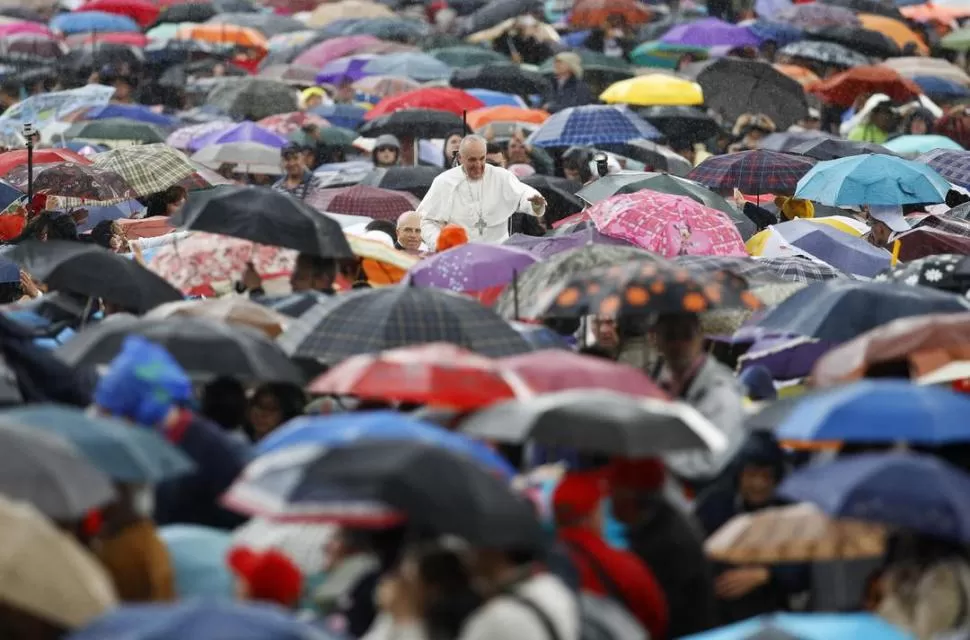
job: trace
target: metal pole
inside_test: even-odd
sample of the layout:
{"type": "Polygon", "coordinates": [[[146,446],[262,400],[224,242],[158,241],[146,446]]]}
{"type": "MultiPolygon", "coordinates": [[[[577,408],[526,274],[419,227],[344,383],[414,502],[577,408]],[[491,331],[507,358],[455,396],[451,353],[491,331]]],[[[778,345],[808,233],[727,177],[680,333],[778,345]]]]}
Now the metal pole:
{"type": "Polygon", "coordinates": [[[33,178],[32,174],[33,166],[33,135],[28,136],[26,141],[27,145],[27,167],[28,171],[27,180],[27,195],[28,211],[31,201],[32,203],[33,189],[33,178]]]}

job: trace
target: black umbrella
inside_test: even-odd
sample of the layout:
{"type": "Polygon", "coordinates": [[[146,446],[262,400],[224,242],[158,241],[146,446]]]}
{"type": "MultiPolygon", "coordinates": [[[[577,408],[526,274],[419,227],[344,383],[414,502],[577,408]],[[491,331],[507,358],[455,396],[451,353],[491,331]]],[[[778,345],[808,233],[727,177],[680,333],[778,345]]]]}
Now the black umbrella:
{"type": "Polygon", "coordinates": [[[622,456],[632,458],[652,456],[666,452],[695,450],[710,451],[722,448],[726,443],[718,429],[694,410],[662,400],[639,398],[607,390],[584,390],[558,392],[527,399],[507,401],[477,412],[463,421],[459,430],[471,437],[493,442],[520,443],[530,440],[548,446],[569,448],[580,452],[622,456]]]}
{"type": "Polygon", "coordinates": [[[166,23],[203,23],[216,16],[219,12],[213,4],[206,2],[189,2],[191,3],[173,4],[165,7],[160,13],[153,26],[155,26],[166,23]]]}
{"type": "Polygon", "coordinates": [[[0,7],[0,16],[4,16],[17,19],[28,22],[34,22],[42,24],[48,22],[48,18],[43,17],[36,11],[28,7],[12,6],[8,5],[0,7]]]}
{"type": "Polygon", "coordinates": [[[32,241],[21,243],[9,254],[10,258],[23,266],[25,270],[52,289],[69,292],[103,300],[139,314],[144,313],[160,304],[183,299],[182,294],[165,280],[135,261],[92,244],[75,242],[51,240],[46,242],[32,241]]]}
{"type": "Polygon", "coordinates": [[[291,17],[270,13],[233,12],[219,14],[208,20],[206,24],[224,24],[242,27],[251,28],[261,33],[268,38],[281,34],[305,30],[307,26],[302,22],[291,17]]]}
{"type": "Polygon", "coordinates": [[[542,11],[542,3],[535,0],[494,0],[473,12],[461,26],[461,31],[464,36],[491,28],[509,19],[518,17],[524,14],[542,11]]]}
{"type": "Polygon", "coordinates": [[[120,316],[107,322],[101,322],[80,332],[54,352],[70,366],[94,366],[110,364],[120,351],[125,338],[130,335],[141,335],[165,348],[193,379],[229,376],[248,381],[263,382],[286,382],[303,385],[304,378],[296,367],[264,333],[243,325],[231,325],[200,318],[176,317],[157,320],[149,320],[128,316],[120,316]]]}
{"type": "Polygon", "coordinates": [[[286,83],[247,76],[247,77],[226,78],[214,86],[205,99],[206,105],[221,110],[236,119],[247,119],[255,121],[277,114],[298,111],[298,105],[295,91],[286,83]]]}
{"type": "Polygon", "coordinates": [[[904,18],[897,7],[893,4],[887,3],[882,0],[823,0],[823,4],[827,4],[847,8],[859,13],[867,13],[881,15],[889,17],[905,22],[904,18]]]}
{"type": "Polygon", "coordinates": [[[496,63],[455,70],[449,83],[454,87],[465,89],[474,88],[491,90],[518,95],[528,96],[537,94],[544,95],[548,93],[551,86],[549,82],[541,73],[527,70],[513,64],[496,63]]]}
{"type": "Polygon", "coordinates": [[[257,297],[255,301],[292,318],[299,318],[317,306],[334,302],[335,298],[330,295],[315,291],[306,291],[285,296],[277,297],[257,297]]]}
{"type": "Polygon", "coordinates": [[[96,42],[82,47],[70,50],[59,62],[60,66],[76,72],[98,70],[105,66],[127,66],[135,70],[141,68],[145,61],[143,53],[138,49],[129,45],[106,42],[96,42]]]}
{"type": "Polygon", "coordinates": [[[804,40],[788,44],[777,52],[780,58],[786,57],[806,60],[832,66],[846,67],[865,66],[870,64],[870,59],[862,54],[835,42],[826,42],[811,40],[804,40]]]}
{"type": "Polygon", "coordinates": [[[263,244],[292,248],[304,253],[335,259],[353,258],[354,255],[338,222],[288,194],[257,186],[227,186],[191,193],[186,204],[173,222],[187,229],[223,234],[263,244]]]}
{"type": "Polygon", "coordinates": [[[809,143],[813,144],[819,141],[831,139],[837,140],[833,135],[820,131],[806,131],[802,132],[779,132],[770,134],[758,142],[758,148],[772,151],[783,152],[792,152],[793,149],[801,145],[809,143]]]}
{"type": "Polygon", "coordinates": [[[464,123],[460,117],[449,112],[425,109],[406,109],[379,117],[364,124],[359,130],[360,135],[367,137],[375,137],[386,134],[394,135],[400,138],[423,138],[427,139],[436,138],[443,138],[450,132],[463,129],[464,123]]]}
{"type": "Polygon", "coordinates": [[[809,157],[822,161],[832,160],[849,156],[869,154],[880,154],[897,156],[897,154],[882,146],[874,143],[851,141],[825,137],[805,141],[787,150],[792,153],[809,157]]]}
{"type": "Polygon", "coordinates": [[[702,86],[706,105],[722,114],[727,122],[733,122],[743,113],[763,113],[774,121],[779,129],[786,129],[807,114],[808,106],[803,86],[795,80],[785,75],[766,62],[733,58],[722,58],[707,64],[697,77],[697,82],[702,86]]]}
{"type": "Polygon", "coordinates": [[[652,124],[669,140],[690,143],[701,142],[720,134],[721,128],[714,119],[699,109],[687,106],[654,106],[636,111],[638,115],[652,124]]]}
{"type": "Polygon", "coordinates": [[[829,26],[808,32],[807,36],[812,39],[829,42],[835,42],[867,56],[882,58],[901,56],[901,49],[896,42],[884,34],[877,31],[846,25],[838,26],[829,26]]]}
{"type": "Polygon", "coordinates": [[[649,171],[665,172],[680,177],[686,176],[692,168],[691,163],[685,158],[666,146],[644,139],[636,139],[624,143],[612,144],[598,144],[597,147],[644,163],[649,171]]]}
{"type": "Polygon", "coordinates": [[[580,183],[562,178],[536,174],[522,179],[521,181],[537,190],[547,202],[547,209],[544,217],[549,222],[554,222],[579,212],[585,207],[583,201],[575,195],[582,187],[580,183]]]}
{"type": "Polygon", "coordinates": [[[443,171],[440,167],[422,166],[398,166],[387,168],[379,168],[366,175],[360,184],[398,191],[405,191],[412,194],[418,198],[423,198],[426,194],[435,178],[443,171]]]}
{"type": "Polygon", "coordinates": [[[346,515],[362,522],[393,518],[395,513],[405,515],[409,526],[419,534],[458,536],[479,547],[526,550],[538,548],[543,539],[535,509],[527,499],[516,494],[505,481],[482,464],[446,449],[419,442],[399,441],[368,441],[328,448],[291,463],[252,464],[223,498],[225,505],[241,511],[309,517],[342,519],[346,515]],[[358,509],[351,515],[346,507],[356,504],[358,509]]]}

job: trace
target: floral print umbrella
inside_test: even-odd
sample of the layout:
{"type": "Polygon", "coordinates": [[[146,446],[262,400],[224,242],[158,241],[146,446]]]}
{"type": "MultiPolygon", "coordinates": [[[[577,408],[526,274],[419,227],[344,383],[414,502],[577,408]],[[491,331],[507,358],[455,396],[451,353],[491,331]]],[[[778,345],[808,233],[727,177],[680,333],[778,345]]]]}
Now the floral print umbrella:
{"type": "Polygon", "coordinates": [[[297,111],[293,112],[273,115],[258,121],[258,125],[275,133],[282,136],[286,136],[308,126],[315,126],[321,129],[329,127],[330,123],[325,119],[311,113],[297,111]]]}
{"type": "Polygon", "coordinates": [[[722,212],[705,206],[688,197],[644,190],[636,193],[614,196],[600,202],[586,211],[598,230],[603,234],[626,241],[667,258],[683,255],[708,255],[747,256],[744,241],[730,218],[722,212]]]}
{"type": "MultiPolygon", "coordinates": [[[[136,195],[123,177],[116,172],[71,162],[59,162],[50,164],[34,165],[33,170],[33,189],[35,193],[44,193],[50,196],[56,196],[81,203],[115,203],[132,199],[136,195]]],[[[9,172],[5,178],[8,183],[22,191],[27,192],[27,167],[24,165],[9,172]]]]}
{"type": "Polygon", "coordinates": [[[899,282],[914,286],[920,285],[962,295],[970,294],[970,260],[965,256],[953,254],[941,254],[926,257],[893,267],[876,276],[875,280],[880,281],[899,282]]]}

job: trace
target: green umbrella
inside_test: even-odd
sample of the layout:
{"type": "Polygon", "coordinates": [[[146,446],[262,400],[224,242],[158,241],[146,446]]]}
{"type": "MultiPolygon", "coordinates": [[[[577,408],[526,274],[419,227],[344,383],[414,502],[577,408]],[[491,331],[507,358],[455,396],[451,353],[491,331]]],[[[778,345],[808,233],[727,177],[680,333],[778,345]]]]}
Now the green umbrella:
{"type": "Polygon", "coordinates": [[[165,132],[157,126],[147,123],[125,118],[107,118],[100,120],[77,122],[71,125],[63,134],[65,138],[72,139],[77,138],[96,141],[130,141],[144,144],[157,143],[164,143],[166,138],[165,132]]]}
{"type": "MultiPolygon", "coordinates": [[[[634,73],[633,69],[624,59],[607,56],[601,53],[585,49],[574,50],[580,57],[585,77],[594,82],[605,83],[611,83],[633,77],[634,73]]],[[[553,65],[555,57],[550,57],[539,66],[539,71],[545,75],[550,75],[554,74],[553,65]]]]}
{"type": "Polygon", "coordinates": [[[633,63],[639,66],[673,70],[677,68],[680,60],[685,55],[689,55],[695,60],[706,60],[710,55],[706,48],[683,45],[669,44],[655,41],[641,43],[630,53],[630,58],[633,63]]]}
{"type": "Polygon", "coordinates": [[[970,28],[963,28],[951,32],[943,38],[940,42],[941,47],[946,49],[958,51],[966,51],[970,50],[970,28]]]}
{"type": "Polygon", "coordinates": [[[447,65],[458,68],[464,68],[496,62],[509,62],[505,56],[492,50],[474,46],[465,45],[431,49],[427,53],[447,65]]]}
{"type": "Polygon", "coordinates": [[[294,131],[288,136],[291,141],[310,146],[314,146],[318,143],[325,146],[336,147],[350,147],[359,135],[355,132],[341,127],[331,126],[319,130],[316,139],[312,138],[305,132],[301,130],[294,131]]]}

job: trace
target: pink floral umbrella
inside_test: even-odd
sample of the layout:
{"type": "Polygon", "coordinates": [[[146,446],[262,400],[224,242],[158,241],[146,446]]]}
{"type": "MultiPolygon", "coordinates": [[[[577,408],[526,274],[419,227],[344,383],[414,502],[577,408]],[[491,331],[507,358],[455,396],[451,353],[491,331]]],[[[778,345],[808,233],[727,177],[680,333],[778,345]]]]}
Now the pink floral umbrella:
{"type": "Polygon", "coordinates": [[[330,123],[322,117],[309,113],[298,111],[273,115],[258,121],[257,124],[281,136],[286,136],[307,126],[312,125],[322,129],[330,126],[330,123]]]}
{"type": "Polygon", "coordinates": [[[614,196],[600,202],[585,211],[598,230],[605,235],[623,240],[667,258],[683,255],[705,255],[744,256],[748,255],[742,238],[730,218],[722,212],[705,206],[687,197],[644,190],[635,193],[614,196]]]}

